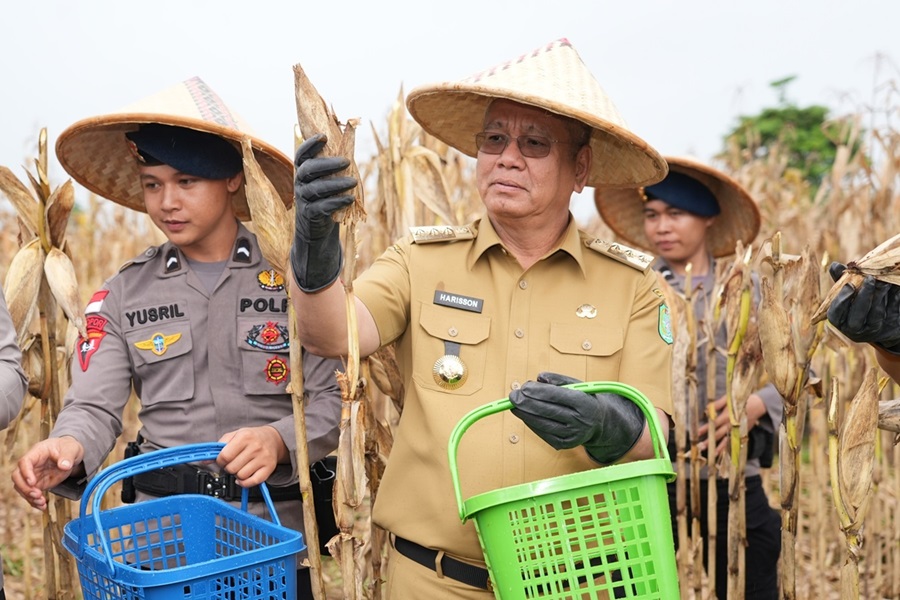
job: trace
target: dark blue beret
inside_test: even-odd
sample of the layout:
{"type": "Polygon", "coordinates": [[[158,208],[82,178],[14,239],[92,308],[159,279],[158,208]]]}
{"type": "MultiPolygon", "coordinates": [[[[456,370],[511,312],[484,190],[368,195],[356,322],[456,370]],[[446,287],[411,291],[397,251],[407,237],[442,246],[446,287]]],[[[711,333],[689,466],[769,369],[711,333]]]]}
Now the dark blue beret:
{"type": "Polygon", "coordinates": [[[644,188],[644,192],[648,200],[657,199],[675,207],[702,217],[710,217],[720,214],[720,207],[714,195],[709,188],[696,179],[682,173],[670,170],[666,178],[660,182],[644,188]]]}
{"type": "Polygon", "coordinates": [[[243,169],[242,156],[233,145],[220,136],[210,133],[182,127],[153,123],[140,125],[138,131],[126,133],[132,151],[139,162],[151,166],[166,164],[183,173],[207,179],[225,179],[235,175],[243,169]]]}

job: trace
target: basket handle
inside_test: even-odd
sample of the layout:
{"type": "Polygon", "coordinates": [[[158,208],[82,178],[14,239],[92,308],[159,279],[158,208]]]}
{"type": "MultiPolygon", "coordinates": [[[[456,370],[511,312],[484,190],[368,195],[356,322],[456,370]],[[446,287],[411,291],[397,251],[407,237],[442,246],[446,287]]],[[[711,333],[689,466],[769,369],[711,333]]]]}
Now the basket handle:
{"type": "MultiPolygon", "coordinates": [[[[623,383],[610,381],[597,381],[569,384],[561,387],[577,389],[589,394],[600,393],[615,393],[635,403],[644,414],[648,422],[655,455],[655,458],[669,458],[667,448],[655,408],[646,396],[634,387],[623,383]]],[[[453,487],[461,521],[465,522],[467,518],[458,475],[457,452],[462,435],[476,422],[485,417],[513,408],[513,404],[508,397],[481,406],[469,412],[457,423],[450,436],[448,446],[448,457],[453,487]]]]}
{"type": "MultiPolygon", "coordinates": [[[[103,470],[90,480],[86,487],[80,503],[80,519],[86,518],[89,503],[95,526],[95,533],[99,538],[109,571],[107,575],[113,574],[115,567],[108,541],[100,523],[101,503],[103,497],[112,485],[121,480],[134,475],[178,464],[202,461],[215,460],[225,444],[220,442],[182,445],[158,450],[119,461],[103,470]]],[[[281,525],[268,489],[264,481],[259,487],[269,513],[274,524],[281,525]]],[[[249,488],[242,488],[241,509],[247,512],[249,488]]],[[[85,548],[85,540],[81,539],[81,531],[79,531],[79,551],[83,553],[85,548]]]]}

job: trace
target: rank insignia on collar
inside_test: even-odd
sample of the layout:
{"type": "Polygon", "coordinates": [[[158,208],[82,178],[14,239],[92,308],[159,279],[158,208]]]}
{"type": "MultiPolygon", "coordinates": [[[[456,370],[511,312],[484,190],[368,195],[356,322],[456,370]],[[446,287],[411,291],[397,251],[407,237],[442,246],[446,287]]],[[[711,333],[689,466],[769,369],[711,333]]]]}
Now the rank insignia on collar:
{"type": "Polygon", "coordinates": [[[265,369],[266,380],[277,385],[286,381],[289,373],[289,369],[285,360],[280,357],[272,357],[267,362],[265,369]]]}
{"type": "Polygon", "coordinates": [[[155,355],[160,356],[166,352],[169,346],[178,341],[181,337],[181,333],[167,335],[160,333],[156,333],[148,340],[141,341],[135,343],[134,346],[142,350],[149,350],[155,355]]]}
{"type": "Polygon", "coordinates": [[[232,259],[234,262],[247,263],[251,263],[251,248],[250,243],[246,238],[242,237],[237,240],[232,259]]]}
{"type": "Polygon", "coordinates": [[[181,269],[181,263],[177,249],[171,248],[167,253],[165,259],[165,273],[172,273],[177,271],[181,269]]]}
{"type": "Polygon", "coordinates": [[[289,348],[290,344],[289,339],[289,333],[287,327],[274,322],[268,321],[263,325],[256,325],[251,328],[247,335],[246,342],[253,347],[268,351],[280,351],[289,348]]]}
{"type": "Polygon", "coordinates": [[[257,276],[258,283],[262,289],[275,292],[284,290],[284,277],[274,269],[269,269],[260,271],[257,276]]]}

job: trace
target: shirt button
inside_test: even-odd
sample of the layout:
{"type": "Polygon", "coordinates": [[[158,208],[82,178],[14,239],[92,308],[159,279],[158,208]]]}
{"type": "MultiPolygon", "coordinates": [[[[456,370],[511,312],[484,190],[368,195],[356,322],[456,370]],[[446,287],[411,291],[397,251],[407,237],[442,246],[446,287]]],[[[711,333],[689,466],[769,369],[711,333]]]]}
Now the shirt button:
{"type": "Polygon", "coordinates": [[[584,340],[582,343],[582,348],[585,350],[589,350],[593,347],[592,346],[591,342],[588,340],[584,340]]]}
{"type": "Polygon", "coordinates": [[[513,434],[509,436],[509,441],[513,444],[519,443],[518,442],[519,440],[519,436],[515,434],[513,434]]]}
{"type": "Polygon", "coordinates": [[[521,386],[521,385],[518,381],[514,381],[511,385],[511,389],[514,390],[518,390],[521,386]]]}
{"type": "Polygon", "coordinates": [[[449,327],[448,333],[451,337],[455,337],[458,335],[458,331],[455,327],[451,327],[450,329],[449,327]]]}
{"type": "Polygon", "coordinates": [[[516,329],[515,332],[515,336],[518,338],[523,338],[525,334],[524,335],[524,331],[520,329],[516,329]]]}
{"type": "Polygon", "coordinates": [[[520,289],[526,289],[528,286],[527,282],[524,280],[520,280],[518,284],[520,289]]]}

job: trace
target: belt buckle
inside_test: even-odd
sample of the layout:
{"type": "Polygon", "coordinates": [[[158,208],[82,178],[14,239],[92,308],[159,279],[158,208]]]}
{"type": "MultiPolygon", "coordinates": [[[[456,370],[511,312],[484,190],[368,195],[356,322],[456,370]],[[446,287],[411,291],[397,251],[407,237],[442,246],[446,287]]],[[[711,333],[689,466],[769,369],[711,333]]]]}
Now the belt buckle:
{"type": "Polygon", "coordinates": [[[231,487],[232,478],[227,475],[206,471],[205,470],[200,473],[199,489],[201,494],[229,501],[233,499],[231,487]]]}

